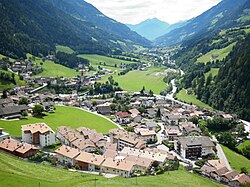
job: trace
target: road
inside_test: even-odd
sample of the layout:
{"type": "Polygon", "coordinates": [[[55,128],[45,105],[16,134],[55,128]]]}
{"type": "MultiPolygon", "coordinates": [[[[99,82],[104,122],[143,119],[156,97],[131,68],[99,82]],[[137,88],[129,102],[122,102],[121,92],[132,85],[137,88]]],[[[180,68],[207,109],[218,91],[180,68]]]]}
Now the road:
{"type": "Polygon", "coordinates": [[[215,136],[212,137],[213,139],[216,143],[217,155],[221,161],[223,161],[229,171],[230,170],[232,169],[226,157],[222,148],[218,142],[215,136]]]}
{"type": "Polygon", "coordinates": [[[47,83],[43,83],[43,85],[35,89],[30,91],[29,93],[31,94],[36,92],[48,86],[48,84],[47,83]]]}

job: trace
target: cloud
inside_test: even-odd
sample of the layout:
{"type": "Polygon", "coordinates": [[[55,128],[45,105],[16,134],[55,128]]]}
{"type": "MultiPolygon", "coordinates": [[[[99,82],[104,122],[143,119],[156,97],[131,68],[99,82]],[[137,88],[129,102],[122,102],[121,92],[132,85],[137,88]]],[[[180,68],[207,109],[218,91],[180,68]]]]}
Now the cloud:
{"type": "Polygon", "coordinates": [[[135,24],[145,20],[149,18],[156,18],[160,19],[169,23],[175,23],[182,20],[187,20],[199,15],[213,6],[219,3],[222,0],[85,0],[95,6],[102,12],[106,15],[120,22],[125,23],[135,24]]]}

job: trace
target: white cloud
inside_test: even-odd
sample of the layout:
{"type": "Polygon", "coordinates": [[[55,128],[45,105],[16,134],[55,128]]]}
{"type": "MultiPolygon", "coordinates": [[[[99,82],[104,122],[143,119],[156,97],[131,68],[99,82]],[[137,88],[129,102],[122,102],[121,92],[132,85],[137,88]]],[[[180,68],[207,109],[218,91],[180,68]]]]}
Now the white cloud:
{"type": "Polygon", "coordinates": [[[175,23],[182,20],[187,20],[199,15],[213,6],[219,3],[222,0],[85,0],[95,6],[102,12],[106,15],[114,19],[123,23],[129,23],[133,24],[138,23],[147,19],[156,17],[156,18],[160,19],[169,23],[175,23]]]}

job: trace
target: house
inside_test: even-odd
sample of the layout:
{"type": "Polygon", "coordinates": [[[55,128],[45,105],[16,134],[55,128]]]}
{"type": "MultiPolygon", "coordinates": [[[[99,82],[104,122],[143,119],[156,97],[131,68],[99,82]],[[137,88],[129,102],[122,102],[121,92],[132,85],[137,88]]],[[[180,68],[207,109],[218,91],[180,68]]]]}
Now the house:
{"type": "Polygon", "coordinates": [[[167,140],[171,142],[177,140],[178,138],[178,137],[182,136],[182,132],[180,131],[179,126],[175,126],[171,125],[172,126],[167,126],[165,132],[166,132],[166,136],[167,140]]]}
{"type": "Polygon", "coordinates": [[[154,108],[150,108],[146,110],[146,114],[147,112],[146,116],[149,118],[153,119],[157,117],[157,110],[154,108]]]}
{"type": "Polygon", "coordinates": [[[110,115],[111,113],[111,106],[110,108],[111,103],[105,103],[103,104],[97,105],[96,107],[96,111],[101,114],[106,115],[110,115]]]}
{"type": "Polygon", "coordinates": [[[0,129],[0,141],[1,141],[9,137],[9,134],[8,133],[3,131],[5,129],[1,128],[0,129]]]}
{"type": "Polygon", "coordinates": [[[117,148],[118,150],[122,150],[125,147],[130,147],[135,148],[142,149],[146,147],[146,142],[140,137],[139,136],[132,132],[127,132],[126,130],[120,129],[111,129],[109,132],[111,143],[113,143],[117,144],[117,148]]]}
{"type": "Polygon", "coordinates": [[[223,167],[216,169],[215,170],[211,172],[211,178],[215,179],[216,181],[220,182],[221,180],[222,175],[226,174],[228,171],[229,173],[229,171],[226,166],[223,166],[223,167]]]}
{"type": "Polygon", "coordinates": [[[42,147],[43,147],[55,144],[56,140],[56,137],[54,132],[49,126],[44,123],[38,123],[34,124],[22,125],[22,141],[28,143],[39,145],[42,147]]]}
{"type": "Polygon", "coordinates": [[[161,152],[156,152],[149,150],[142,150],[134,148],[124,147],[121,151],[120,153],[123,154],[128,155],[135,156],[139,158],[145,158],[149,159],[153,161],[153,165],[156,166],[165,166],[163,165],[167,162],[168,156],[168,155],[161,152]]]}
{"type": "Polygon", "coordinates": [[[0,118],[8,119],[19,118],[22,116],[22,112],[26,111],[30,108],[26,105],[19,105],[17,106],[13,105],[15,106],[10,106],[0,107],[0,118]]]}
{"type": "Polygon", "coordinates": [[[116,160],[112,158],[106,158],[102,164],[101,168],[101,172],[105,173],[109,173],[121,176],[126,178],[131,177],[134,170],[135,170],[134,163],[134,162],[123,160],[116,160]]]}
{"type": "Polygon", "coordinates": [[[39,149],[32,145],[27,143],[22,143],[18,141],[11,138],[9,138],[2,140],[0,143],[0,149],[14,155],[24,158],[26,158],[34,156],[39,150],[39,149]]]}
{"type": "Polygon", "coordinates": [[[227,172],[223,174],[222,174],[221,178],[221,182],[227,184],[235,178],[238,174],[238,172],[233,170],[231,170],[227,172]]]}
{"type": "Polygon", "coordinates": [[[184,158],[192,159],[196,159],[202,157],[211,156],[209,155],[214,155],[213,150],[215,149],[215,145],[214,144],[210,139],[209,137],[205,136],[187,136],[185,137],[179,137],[174,143],[174,147],[177,152],[184,158]]]}
{"type": "Polygon", "coordinates": [[[129,109],[129,113],[130,113],[132,118],[134,118],[139,115],[140,115],[140,112],[135,108],[130,110],[129,109]]]}
{"type": "Polygon", "coordinates": [[[117,122],[121,124],[127,124],[131,122],[131,115],[127,112],[116,112],[115,117],[117,122]]]}
{"type": "Polygon", "coordinates": [[[201,134],[201,129],[191,122],[180,122],[179,124],[181,129],[183,133],[183,134],[188,135],[192,133],[201,134]]]}
{"type": "Polygon", "coordinates": [[[93,154],[85,152],[81,152],[80,155],[77,156],[75,160],[76,160],[76,164],[81,168],[79,169],[90,171],[100,171],[101,165],[104,161],[105,160],[104,156],[93,154]]]}
{"type": "Polygon", "coordinates": [[[82,151],[88,152],[90,153],[95,151],[96,149],[96,147],[94,143],[88,139],[84,140],[85,139],[77,139],[71,143],[71,146],[74,148],[78,149],[82,151]]]}
{"type": "Polygon", "coordinates": [[[250,183],[250,177],[247,175],[243,173],[238,175],[229,183],[229,186],[235,187],[239,187],[245,184],[246,184],[250,183]]]}
{"type": "Polygon", "coordinates": [[[81,151],[78,149],[73,148],[65,145],[62,145],[61,147],[56,150],[55,149],[56,156],[55,156],[57,160],[61,163],[65,165],[72,166],[73,166],[77,163],[76,162],[75,158],[79,155],[80,155],[81,151]]]}
{"type": "Polygon", "coordinates": [[[151,130],[143,128],[136,128],[135,131],[135,133],[142,137],[144,141],[149,142],[153,142],[155,140],[156,136],[156,132],[153,130],[151,130]]]}
{"type": "Polygon", "coordinates": [[[145,122],[146,129],[147,128],[150,130],[155,130],[157,126],[157,123],[153,121],[149,121],[145,122]]]}

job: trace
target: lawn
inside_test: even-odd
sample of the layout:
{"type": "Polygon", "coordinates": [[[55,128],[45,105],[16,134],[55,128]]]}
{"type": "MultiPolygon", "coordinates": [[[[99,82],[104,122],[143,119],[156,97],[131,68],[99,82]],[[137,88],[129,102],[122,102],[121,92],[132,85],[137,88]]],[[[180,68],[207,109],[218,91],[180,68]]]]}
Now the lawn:
{"type": "Polygon", "coordinates": [[[77,128],[83,126],[88,128],[95,129],[99,132],[106,133],[111,129],[114,128],[118,128],[114,124],[107,120],[106,119],[94,114],[75,108],[71,107],[57,106],[56,109],[55,113],[49,114],[46,116],[42,118],[29,117],[28,119],[24,120],[8,121],[0,120],[0,127],[2,127],[3,128],[13,136],[21,136],[21,125],[43,122],[47,124],[55,131],[57,127],[62,126],[70,126],[74,128],[77,128]]]}
{"type": "Polygon", "coordinates": [[[0,174],[1,186],[7,187],[11,186],[20,187],[42,186],[41,187],[47,186],[60,187],[86,187],[97,186],[104,187],[124,187],[128,186],[133,187],[163,187],[167,186],[184,187],[210,187],[223,186],[200,176],[189,173],[183,170],[169,172],[169,174],[166,174],[155,176],[132,178],[127,179],[119,177],[108,179],[101,176],[81,173],[72,172],[61,169],[30,163],[11,156],[4,153],[0,152],[0,174]]]}
{"type": "Polygon", "coordinates": [[[217,60],[221,60],[227,56],[231,51],[233,47],[236,43],[235,41],[234,43],[233,43],[226,47],[221,49],[216,49],[212,50],[209,52],[205,54],[197,59],[196,63],[206,63],[210,61],[211,61],[211,55],[218,55],[218,57],[214,59],[212,59],[213,61],[217,60]]]}
{"type": "Polygon", "coordinates": [[[176,97],[178,98],[176,99],[187,103],[191,103],[200,107],[208,109],[212,109],[213,108],[208,105],[197,99],[196,100],[196,96],[193,94],[187,94],[185,89],[181,90],[181,91],[177,93],[176,97]]]}
{"type": "Polygon", "coordinates": [[[245,157],[237,153],[222,145],[221,146],[232,168],[240,172],[242,167],[246,167],[249,172],[250,172],[250,161],[245,157]]]}
{"type": "Polygon", "coordinates": [[[74,50],[67,46],[57,45],[56,48],[56,52],[62,52],[70,54],[74,53],[74,50]]]}
{"type": "MultiPolygon", "coordinates": [[[[0,90],[8,89],[13,88],[14,84],[11,82],[3,80],[0,80],[0,90]]],[[[15,80],[17,85],[24,86],[28,84],[24,81],[22,79],[21,81],[18,75],[15,75],[15,80]]],[[[3,72],[7,72],[7,71],[1,70],[0,69],[0,73],[1,71],[3,72]]],[[[9,72],[10,74],[12,73],[8,71],[9,72]]]]}
{"type": "MultiPolygon", "coordinates": [[[[238,149],[241,150],[245,147],[248,146],[250,146],[250,140],[247,140],[237,146],[238,149]]],[[[249,172],[250,172],[250,171],[249,170],[249,172]]]]}
{"type": "Polygon", "coordinates": [[[105,56],[98,55],[86,54],[80,54],[82,55],[78,55],[78,57],[84,58],[89,60],[90,64],[93,65],[99,65],[100,62],[105,63],[106,63],[107,66],[114,66],[116,64],[118,67],[121,64],[135,63],[134,62],[122,60],[109,57],[105,56]]]}
{"type": "MultiPolygon", "coordinates": [[[[43,72],[34,76],[49,77],[62,77],[60,76],[69,77],[74,77],[80,74],[75,70],[64,66],[59,64],[57,64],[52,61],[46,60],[43,62],[41,58],[35,57],[35,62],[38,65],[40,65],[42,62],[43,72]]],[[[33,55],[27,54],[27,58],[31,57],[33,55]]]]}

